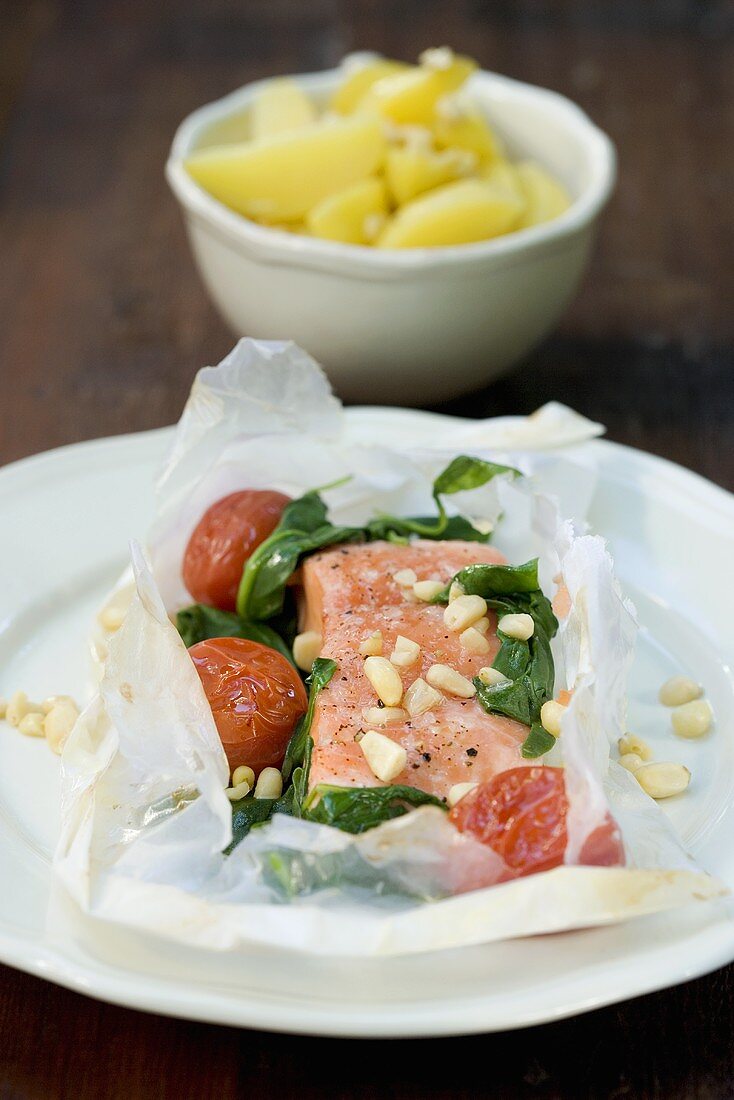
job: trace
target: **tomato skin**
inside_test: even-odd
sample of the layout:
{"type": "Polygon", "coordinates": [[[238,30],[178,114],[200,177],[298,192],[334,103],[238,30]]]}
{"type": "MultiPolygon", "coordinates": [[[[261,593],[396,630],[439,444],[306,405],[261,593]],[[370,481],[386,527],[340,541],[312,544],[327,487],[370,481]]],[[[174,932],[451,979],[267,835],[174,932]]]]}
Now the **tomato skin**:
{"type": "MultiPolygon", "coordinates": [[[[549,766],[516,767],[497,775],[468,793],[450,812],[450,819],[459,831],[468,833],[494,850],[504,860],[512,877],[519,877],[557,867],[563,863],[567,841],[566,819],[568,808],[563,769],[549,766]]],[[[606,820],[586,839],[579,862],[589,865],[617,865],[625,861],[618,827],[608,814],[606,820]]]]}
{"type": "Polygon", "coordinates": [[[236,599],[244,565],[251,554],[274,530],[290,498],[276,491],[247,489],[230,494],[211,505],[204,514],[191,535],[183,560],[183,579],[187,589],[195,601],[229,611],[236,610],[236,599]]]}
{"type": "Polygon", "coordinates": [[[258,774],[265,766],[279,767],[282,763],[286,747],[300,716],[306,711],[308,703],[307,692],[296,670],[280,653],[260,643],[238,638],[217,638],[196,643],[189,652],[204,687],[231,771],[242,764],[250,766],[258,774]]]}

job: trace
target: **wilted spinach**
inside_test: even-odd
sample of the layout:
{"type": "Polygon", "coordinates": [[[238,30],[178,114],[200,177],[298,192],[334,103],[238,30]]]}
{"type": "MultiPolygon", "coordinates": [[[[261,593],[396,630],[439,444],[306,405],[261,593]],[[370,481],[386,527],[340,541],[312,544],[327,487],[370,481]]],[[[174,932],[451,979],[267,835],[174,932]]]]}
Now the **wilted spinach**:
{"type": "Polygon", "coordinates": [[[308,708],[299,721],[287,747],[281,771],[285,788],[279,799],[255,798],[252,792],[245,797],[232,804],[233,816],[233,839],[227,851],[231,851],[247,834],[253,826],[269,820],[274,813],[283,813],[293,816],[300,816],[306,795],[313,742],[310,733],[317,698],[321,690],[328,685],[337,667],[336,661],[325,658],[317,658],[307,682],[310,686],[308,708]]]}
{"type": "MultiPolygon", "coordinates": [[[[545,754],[555,741],[540,725],[541,705],[553,696],[555,671],[549,642],[559,627],[549,601],[540,590],[536,558],[520,566],[476,564],[461,570],[454,579],[461,584],[467,594],[481,595],[500,619],[507,614],[530,614],[536,626],[532,637],[526,641],[512,638],[497,630],[501,645],[492,666],[510,681],[489,686],[478,677],[474,679],[478,701],[487,712],[504,715],[531,727],[521,751],[525,758],[534,758],[545,754]]],[[[436,597],[436,602],[447,602],[449,586],[436,597]]]]}
{"type": "Polygon", "coordinates": [[[388,820],[403,815],[413,808],[423,805],[434,805],[446,810],[446,805],[430,794],[412,787],[398,785],[379,787],[341,787],[320,783],[309,795],[303,810],[303,817],[314,822],[330,825],[350,833],[362,833],[388,820]]]}
{"type": "Polygon", "coordinates": [[[195,604],[178,611],[176,618],[176,626],[187,648],[203,640],[224,637],[237,637],[261,643],[274,649],[294,664],[291,651],[277,631],[265,623],[248,621],[235,614],[201,604],[195,604]]]}
{"type": "Polygon", "coordinates": [[[399,541],[415,536],[431,539],[469,539],[486,543],[489,535],[478,530],[465,517],[447,517],[442,497],[482,486],[499,474],[519,475],[519,470],[468,456],[457,456],[435,480],[432,493],[439,513],[433,518],[404,518],[392,516],[378,516],[361,527],[337,526],[330,524],[326,506],[317,490],[312,490],[286,506],[274,532],[251,555],[245,566],[237,597],[237,612],[244,620],[268,620],[282,610],[287,584],[303,557],[315,551],[338,543],[384,539],[399,541]]]}

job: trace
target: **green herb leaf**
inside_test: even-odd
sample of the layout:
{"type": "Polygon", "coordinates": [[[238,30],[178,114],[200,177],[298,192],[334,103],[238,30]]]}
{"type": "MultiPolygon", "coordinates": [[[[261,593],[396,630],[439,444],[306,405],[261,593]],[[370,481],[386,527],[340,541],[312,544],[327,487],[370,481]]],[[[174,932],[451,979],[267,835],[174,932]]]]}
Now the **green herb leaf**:
{"type": "Polygon", "coordinates": [[[476,529],[464,516],[447,517],[441,497],[483,485],[499,474],[521,475],[516,469],[469,456],[458,456],[435,480],[433,490],[438,512],[436,517],[405,518],[392,516],[378,516],[362,527],[335,526],[329,522],[326,506],[317,490],[312,490],[287,505],[275,530],[253,553],[246,563],[237,596],[237,614],[247,621],[268,620],[283,610],[288,581],[306,555],[331,545],[360,540],[386,539],[399,542],[415,535],[430,539],[460,539],[487,542],[489,535],[476,529]]]}
{"type": "Polygon", "coordinates": [[[337,664],[334,660],[326,658],[317,658],[314,662],[311,672],[307,680],[310,686],[308,709],[299,722],[286,750],[282,770],[284,783],[292,780],[285,797],[289,799],[292,813],[296,816],[301,816],[301,810],[306,799],[313,743],[310,733],[314,717],[316,701],[320,693],[330,682],[337,668],[337,664]]]}
{"type": "Polygon", "coordinates": [[[500,714],[518,721],[526,725],[531,725],[532,720],[531,703],[531,697],[525,676],[518,679],[495,685],[488,686],[481,681],[479,677],[474,677],[473,682],[477,690],[477,698],[484,710],[488,713],[500,714]]]}
{"type": "MultiPolygon", "coordinates": [[[[499,618],[509,614],[530,614],[534,621],[534,633],[528,641],[512,638],[497,630],[501,645],[492,666],[511,682],[488,686],[476,677],[474,681],[480,705],[489,713],[500,714],[528,725],[539,724],[542,704],[552,697],[555,677],[550,641],[557,631],[558,625],[550,603],[539,587],[537,558],[518,566],[474,564],[460,571],[454,578],[468,593],[482,596],[499,618]]],[[[435,597],[434,603],[448,602],[450,585],[435,597]]]]}
{"type": "Polygon", "coordinates": [[[552,734],[548,733],[540,724],[534,723],[531,727],[530,731],[521,748],[522,757],[531,759],[540,757],[549,751],[555,743],[555,739],[552,734]]]}
{"type": "Polygon", "coordinates": [[[269,626],[263,623],[247,621],[235,614],[201,604],[195,604],[178,611],[176,618],[176,626],[187,648],[203,640],[220,637],[238,637],[261,643],[277,651],[291,663],[294,663],[291,651],[277,632],[269,626]]]}
{"type": "Polygon", "coordinates": [[[233,803],[233,839],[225,854],[229,854],[248,833],[253,826],[264,823],[276,813],[283,813],[292,816],[301,816],[303,804],[306,798],[313,742],[310,733],[317,698],[321,690],[328,685],[337,667],[337,662],[326,658],[317,658],[307,681],[310,685],[308,709],[299,721],[287,747],[281,771],[285,789],[279,799],[258,799],[250,792],[245,798],[233,803]]]}
{"type": "Polygon", "coordinates": [[[448,495],[480,487],[499,475],[504,474],[510,474],[514,477],[522,476],[520,471],[515,468],[483,460],[476,457],[461,455],[456,457],[436,479],[434,483],[433,494],[435,499],[442,495],[448,495]]]}
{"type": "MultiPolygon", "coordinates": [[[[539,591],[538,570],[538,558],[518,566],[489,564],[476,564],[468,566],[459,572],[454,579],[460,583],[467,594],[481,595],[485,600],[504,596],[524,593],[528,594],[539,591]]],[[[433,603],[448,603],[450,584],[434,598],[433,603]]]]}
{"type": "Polygon", "coordinates": [[[303,817],[312,821],[332,826],[353,834],[362,833],[386,821],[405,814],[411,809],[423,805],[435,805],[445,810],[447,806],[431,795],[410,786],[360,787],[341,787],[320,783],[310,794],[304,807],[303,817]]]}

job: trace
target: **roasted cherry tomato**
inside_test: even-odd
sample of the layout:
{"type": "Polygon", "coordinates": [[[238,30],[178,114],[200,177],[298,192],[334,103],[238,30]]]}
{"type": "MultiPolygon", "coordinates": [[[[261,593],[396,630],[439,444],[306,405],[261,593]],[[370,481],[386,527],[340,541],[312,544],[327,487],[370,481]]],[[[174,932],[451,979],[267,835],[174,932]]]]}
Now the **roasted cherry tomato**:
{"type": "Polygon", "coordinates": [[[279,767],[282,763],[286,747],[299,718],[307,709],[308,699],[306,690],[295,668],[278,652],[260,643],[234,637],[205,640],[192,646],[189,651],[203,685],[231,770],[241,765],[248,765],[257,773],[267,766],[279,767]]]}
{"type": "MultiPolygon", "coordinates": [[[[563,863],[567,840],[566,819],[568,808],[563,769],[549,766],[516,767],[499,774],[471,791],[451,809],[450,820],[459,830],[473,835],[500,855],[515,878],[550,869],[563,863]]],[[[579,863],[590,865],[615,865],[625,862],[618,827],[608,815],[606,821],[587,838],[579,857],[579,863]]]]}
{"type": "Polygon", "coordinates": [[[290,497],[268,490],[243,490],[231,494],[214,503],[203,515],[190,538],[183,560],[183,580],[190,594],[198,602],[229,611],[235,610],[237,593],[245,563],[253,551],[273,532],[290,497]]]}

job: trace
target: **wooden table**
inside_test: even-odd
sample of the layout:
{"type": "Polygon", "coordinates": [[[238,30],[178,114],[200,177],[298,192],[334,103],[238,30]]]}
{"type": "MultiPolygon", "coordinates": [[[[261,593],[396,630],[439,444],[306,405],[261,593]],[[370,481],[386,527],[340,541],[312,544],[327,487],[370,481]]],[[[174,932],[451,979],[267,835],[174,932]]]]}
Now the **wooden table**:
{"type": "MultiPolygon", "coordinates": [[[[557,332],[517,372],[450,410],[475,415],[529,411],[552,396],[607,424],[610,437],[675,459],[734,490],[732,142],[734,16],[730,3],[699,0],[512,0],[400,0],[207,0],[112,0],[99,4],[54,0],[5,1],[0,10],[0,370],[0,463],[79,439],[159,426],[177,418],[196,368],[219,360],[233,340],[206,300],[192,266],[177,210],[163,180],[162,167],[174,127],[189,110],[252,78],[329,66],[350,49],[373,48],[411,60],[424,45],[450,42],[488,67],[568,93],[613,137],[620,151],[620,180],[585,287],[557,332]]],[[[508,1035],[395,1045],[286,1038],[157,1018],[100,1004],[0,967],[0,1097],[229,1097],[262,1090],[279,1097],[728,1097],[734,1093],[734,967],[694,983],[566,1022],[508,1035]]]]}

